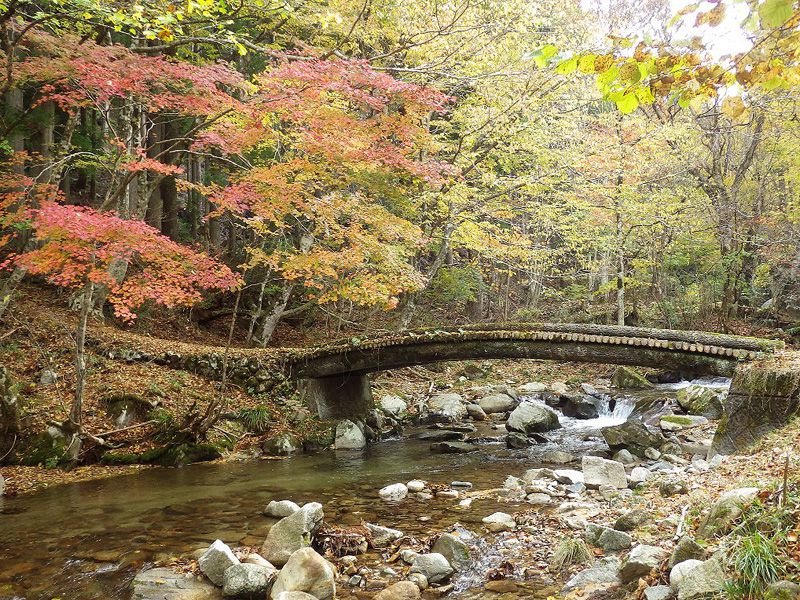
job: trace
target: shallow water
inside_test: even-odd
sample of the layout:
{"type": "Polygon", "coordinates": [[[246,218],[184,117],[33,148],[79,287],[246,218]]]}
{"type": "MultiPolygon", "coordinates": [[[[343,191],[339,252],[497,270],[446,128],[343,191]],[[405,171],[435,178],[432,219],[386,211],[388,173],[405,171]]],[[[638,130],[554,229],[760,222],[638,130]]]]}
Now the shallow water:
{"type": "MultiPolygon", "coordinates": [[[[458,455],[430,454],[428,442],[410,439],[383,441],[362,452],[328,452],[285,459],[191,466],[178,469],[154,469],[110,479],[66,485],[17,498],[0,499],[0,598],[94,600],[130,597],[130,580],[142,565],[189,553],[219,538],[231,545],[260,546],[272,522],[260,513],[270,499],[291,499],[297,502],[319,501],[324,505],[326,522],[337,525],[351,525],[366,521],[400,529],[408,535],[423,537],[459,523],[478,532],[481,518],[497,510],[513,512],[514,506],[500,505],[494,500],[476,500],[468,510],[458,507],[457,501],[440,499],[424,502],[410,498],[394,505],[380,500],[377,491],[386,484],[418,478],[437,483],[471,481],[477,489],[499,488],[506,477],[543,464],[539,457],[547,450],[561,449],[578,455],[605,445],[597,437],[600,427],[624,420],[624,411],[587,421],[562,418],[563,428],[550,434],[551,442],[523,450],[508,451],[501,442],[481,444],[481,452],[458,455]]],[[[483,545],[483,571],[503,561],[503,553],[491,545],[483,545]]],[[[515,597],[542,598],[553,592],[533,581],[515,597]]],[[[479,597],[464,591],[474,582],[460,581],[458,598],[479,597]]],[[[501,436],[486,425],[475,436],[501,436]]],[[[667,388],[650,392],[664,397],[673,391],[667,388]]]]}

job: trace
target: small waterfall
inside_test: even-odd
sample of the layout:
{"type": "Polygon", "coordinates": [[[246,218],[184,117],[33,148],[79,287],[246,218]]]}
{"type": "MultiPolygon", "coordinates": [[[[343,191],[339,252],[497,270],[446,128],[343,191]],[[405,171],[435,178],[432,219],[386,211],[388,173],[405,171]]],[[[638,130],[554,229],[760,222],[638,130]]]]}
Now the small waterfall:
{"type": "Polygon", "coordinates": [[[599,418],[605,418],[614,420],[620,422],[624,422],[631,414],[635,407],[635,400],[627,397],[613,398],[605,396],[603,404],[598,407],[599,418]]]}

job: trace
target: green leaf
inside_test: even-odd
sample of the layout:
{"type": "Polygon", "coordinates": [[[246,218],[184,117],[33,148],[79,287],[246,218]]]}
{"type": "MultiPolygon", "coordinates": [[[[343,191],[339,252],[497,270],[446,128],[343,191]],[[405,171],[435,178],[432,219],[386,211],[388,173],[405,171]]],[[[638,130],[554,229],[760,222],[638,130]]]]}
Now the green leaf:
{"type": "Polygon", "coordinates": [[[778,27],[784,24],[793,15],[793,0],[766,0],[758,6],[758,13],[763,27],[771,28],[778,27]]]}
{"type": "Polygon", "coordinates": [[[556,72],[563,75],[567,75],[573,73],[577,69],[578,65],[578,57],[574,57],[561,61],[556,67],[556,72]]]}
{"type": "Polygon", "coordinates": [[[595,70],[595,63],[596,55],[591,54],[587,54],[580,57],[578,64],[578,69],[583,73],[593,73],[595,70]]]}
{"type": "Polygon", "coordinates": [[[639,101],[634,93],[626,93],[614,101],[619,111],[624,114],[628,114],[634,111],[639,105],[639,101]]]}

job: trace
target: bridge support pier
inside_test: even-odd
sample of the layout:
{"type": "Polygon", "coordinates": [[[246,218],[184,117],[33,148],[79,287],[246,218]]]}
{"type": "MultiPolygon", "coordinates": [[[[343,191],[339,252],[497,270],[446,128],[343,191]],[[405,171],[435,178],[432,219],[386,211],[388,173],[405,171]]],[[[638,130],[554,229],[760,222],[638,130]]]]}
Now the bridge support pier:
{"type": "Polygon", "coordinates": [[[302,379],[298,380],[298,388],[302,397],[309,408],[317,413],[320,418],[327,419],[363,419],[369,410],[374,407],[369,375],[345,374],[346,375],[302,379]]]}

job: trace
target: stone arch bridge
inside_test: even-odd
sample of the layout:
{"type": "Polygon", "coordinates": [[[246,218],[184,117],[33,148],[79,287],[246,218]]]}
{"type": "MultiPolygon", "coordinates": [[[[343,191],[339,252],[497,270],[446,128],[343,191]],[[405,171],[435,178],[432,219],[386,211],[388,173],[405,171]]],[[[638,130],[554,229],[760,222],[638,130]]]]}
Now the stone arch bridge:
{"type": "Polygon", "coordinates": [[[307,350],[295,350],[286,356],[285,365],[292,378],[296,380],[309,405],[325,418],[340,418],[364,413],[372,404],[369,373],[396,368],[452,360],[481,359],[541,359],[565,362],[587,362],[662,368],[699,374],[732,375],[739,362],[748,361],[781,347],[782,343],[769,340],[704,332],[577,324],[536,324],[515,323],[507,324],[413,330],[361,339],[354,338],[307,350]]]}

